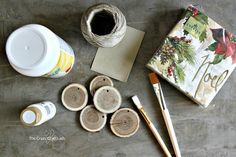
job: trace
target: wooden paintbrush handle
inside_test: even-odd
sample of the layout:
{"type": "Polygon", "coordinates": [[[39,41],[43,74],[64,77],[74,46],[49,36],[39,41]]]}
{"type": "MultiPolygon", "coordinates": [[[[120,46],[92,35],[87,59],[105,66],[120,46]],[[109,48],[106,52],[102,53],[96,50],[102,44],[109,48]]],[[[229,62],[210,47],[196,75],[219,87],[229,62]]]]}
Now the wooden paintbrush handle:
{"type": "Polygon", "coordinates": [[[170,116],[168,109],[164,110],[162,110],[162,112],[166,126],[171,140],[173,148],[174,148],[174,150],[176,157],[181,157],[181,155],[179,147],[175,133],[172,122],[170,116]]]}
{"type": "Polygon", "coordinates": [[[171,155],[169,151],[161,137],[157,130],[153,124],[154,123],[150,123],[149,126],[152,132],[156,138],[162,148],[165,153],[167,157],[171,157],[171,155]]]}

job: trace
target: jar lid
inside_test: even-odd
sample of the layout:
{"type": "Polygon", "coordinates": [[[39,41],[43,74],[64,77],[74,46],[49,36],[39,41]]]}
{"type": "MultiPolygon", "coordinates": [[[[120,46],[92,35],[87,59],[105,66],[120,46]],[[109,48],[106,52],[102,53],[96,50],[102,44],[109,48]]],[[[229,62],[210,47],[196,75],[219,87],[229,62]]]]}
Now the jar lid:
{"type": "Polygon", "coordinates": [[[20,115],[20,119],[23,124],[27,126],[33,126],[38,123],[41,119],[42,118],[42,114],[40,110],[34,107],[28,107],[22,111],[20,115]]]}
{"type": "Polygon", "coordinates": [[[13,64],[19,67],[26,68],[30,68],[34,66],[38,63],[40,63],[45,56],[46,52],[46,43],[43,36],[38,32],[34,30],[30,29],[22,29],[22,28],[17,30],[13,33],[11,35],[7,42],[7,48],[8,56],[13,64]]]}
{"type": "Polygon", "coordinates": [[[120,107],[122,100],[121,96],[119,92],[116,88],[109,86],[106,86],[99,88],[96,92],[94,96],[94,104],[97,109],[101,112],[106,113],[112,113],[114,112],[120,107]]]}
{"type": "Polygon", "coordinates": [[[133,110],[129,108],[124,108],[120,109],[113,114],[110,121],[110,126],[112,131],[116,136],[121,137],[129,137],[135,134],[137,131],[139,127],[140,119],[137,113],[133,110]]]}
{"type": "Polygon", "coordinates": [[[90,83],[90,92],[92,96],[95,94],[96,90],[104,86],[113,86],[113,82],[112,81],[109,77],[104,75],[99,75],[101,76],[96,76],[90,83]]]}
{"type": "Polygon", "coordinates": [[[90,132],[95,132],[99,131],[105,126],[107,119],[107,115],[98,111],[93,105],[88,105],[81,111],[80,116],[80,122],[82,127],[86,130],[90,132]]]}
{"type": "Polygon", "coordinates": [[[35,122],[36,120],[36,116],[35,112],[31,111],[32,110],[28,110],[23,112],[21,117],[22,117],[23,122],[27,124],[31,124],[35,122]]]}
{"type": "Polygon", "coordinates": [[[84,108],[86,105],[88,101],[88,94],[86,89],[83,85],[74,83],[69,85],[63,90],[61,98],[63,105],[69,110],[74,111],[78,111],[84,108]]]}
{"type": "Polygon", "coordinates": [[[7,40],[6,45],[6,52],[8,59],[10,63],[13,67],[15,69],[19,72],[25,75],[30,76],[41,76],[47,73],[53,69],[57,63],[60,55],[60,47],[59,42],[56,36],[52,31],[45,27],[41,25],[35,24],[30,24],[21,27],[11,33],[7,40]]]}

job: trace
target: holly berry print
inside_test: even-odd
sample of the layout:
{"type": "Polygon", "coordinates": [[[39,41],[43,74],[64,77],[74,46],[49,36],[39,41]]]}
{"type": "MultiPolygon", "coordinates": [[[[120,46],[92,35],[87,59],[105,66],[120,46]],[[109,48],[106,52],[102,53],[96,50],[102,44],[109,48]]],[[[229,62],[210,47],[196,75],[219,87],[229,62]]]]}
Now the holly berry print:
{"type": "Polygon", "coordinates": [[[151,64],[155,64],[155,61],[159,56],[161,64],[167,66],[167,68],[165,69],[163,69],[163,74],[167,76],[168,77],[173,77],[176,83],[180,82],[180,83],[184,82],[185,78],[185,75],[184,68],[181,63],[185,61],[186,62],[189,64],[193,65],[194,63],[194,49],[191,44],[192,39],[186,39],[186,37],[184,36],[180,37],[174,36],[176,37],[167,37],[164,43],[160,49],[158,51],[155,56],[151,59],[149,63],[151,64]]]}
{"type": "Polygon", "coordinates": [[[166,38],[163,43],[150,60],[146,66],[157,73],[197,103],[207,107],[227,80],[236,66],[236,37],[234,36],[217,23],[193,6],[189,6],[180,20],[166,38]]]}
{"type": "MultiPolygon", "coordinates": [[[[196,8],[192,6],[189,6],[186,11],[183,17],[182,15],[182,18],[185,19],[185,21],[183,25],[185,25],[189,19],[190,17],[201,23],[201,24],[206,26],[207,24],[208,26],[208,17],[204,14],[201,12],[196,8]]],[[[199,38],[200,42],[203,42],[207,37],[207,32],[205,28],[202,33],[201,31],[201,33],[198,38],[199,38]]],[[[184,30],[183,29],[184,35],[188,35],[189,33],[188,31],[184,30]]],[[[194,26],[196,26],[195,24],[194,26]]]]}
{"type": "Polygon", "coordinates": [[[232,64],[235,64],[236,62],[236,37],[233,36],[232,33],[229,32],[222,28],[218,28],[220,29],[211,29],[213,40],[214,38],[215,42],[208,46],[209,47],[205,50],[213,51],[215,53],[215,57],[211,64],[217,64],[221,62],[222,60],[228,58],[226,57],[231,57],[232,61],[232,64]]]}

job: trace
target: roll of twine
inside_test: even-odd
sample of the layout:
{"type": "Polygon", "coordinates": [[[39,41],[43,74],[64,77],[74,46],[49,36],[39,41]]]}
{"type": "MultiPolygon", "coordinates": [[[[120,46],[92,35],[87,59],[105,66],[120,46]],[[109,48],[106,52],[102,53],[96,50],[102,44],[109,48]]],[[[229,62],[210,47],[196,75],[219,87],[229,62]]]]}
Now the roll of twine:
{"type": "Polygon", "coordinates": [[[98,4],[90,7],[86,10],[82,17],[81,22],[81,27],[82,33],[85,39],[90,43],[95,46],[100,47],[112,47],[119,43],[123,38],[125,34],[126,30],[126,21],[125,17],[119,9],[113,5],[107,4],[101,3],[103,4],[98,4]],[[106,11],[106,12],[111,14],[113,17],[115,24],[115,25],[109,34],[103,35],[98,35],[93,33],[92,30],[91,26],[91,22],[96,14],[97,13],[101,12],[102,11],[106,11]]]}

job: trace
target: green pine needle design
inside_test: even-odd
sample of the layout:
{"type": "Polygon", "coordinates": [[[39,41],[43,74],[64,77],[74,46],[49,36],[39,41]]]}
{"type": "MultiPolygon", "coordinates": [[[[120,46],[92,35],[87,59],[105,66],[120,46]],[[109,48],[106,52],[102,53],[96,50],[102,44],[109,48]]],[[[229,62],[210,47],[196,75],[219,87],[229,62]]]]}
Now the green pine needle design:
{"type": "Polygon", "coordinates": [[[177,82],[178,81],[181,83],[183,83],[185,79],[185,73],[182,66],[178,64],[175,64],[174,73],[177,77],[178,78],[177,82]]]}
{"type": "Polygon", "coordinates": [[[148,63],[150,65],[154,65],[156,63],[157,59],[156,53],[150,60],[148,63]]]}
{"type": "Polygon", "coordinates": [[[168,67],[167,69],[163,69],[162,73],[168,77],[174,77],[176,83],[183,83],[185,79],[185,76],[184,67],[180,64],[184,61],[188,62],[191,66],[192,65],[195,63],[194,60],[195,55],[193,46],[188,42],[189,40],[182,39],[174,37],[167,37],[164,43],[161,47],[155,54],[148,64],[151,65],[155,65],[158,60],[160,61],[162,65],[164,65],[168,67]]]}
{"type": "Polygon", "coordinates": [[[178,51],[177,52],[178,56],[180,61],[184,59],[190,64],[193,65],[194,63],[194,48],[192,46],[185,42],[178,42],[180,43],[176,43],[175,46],[178,51]]]}

